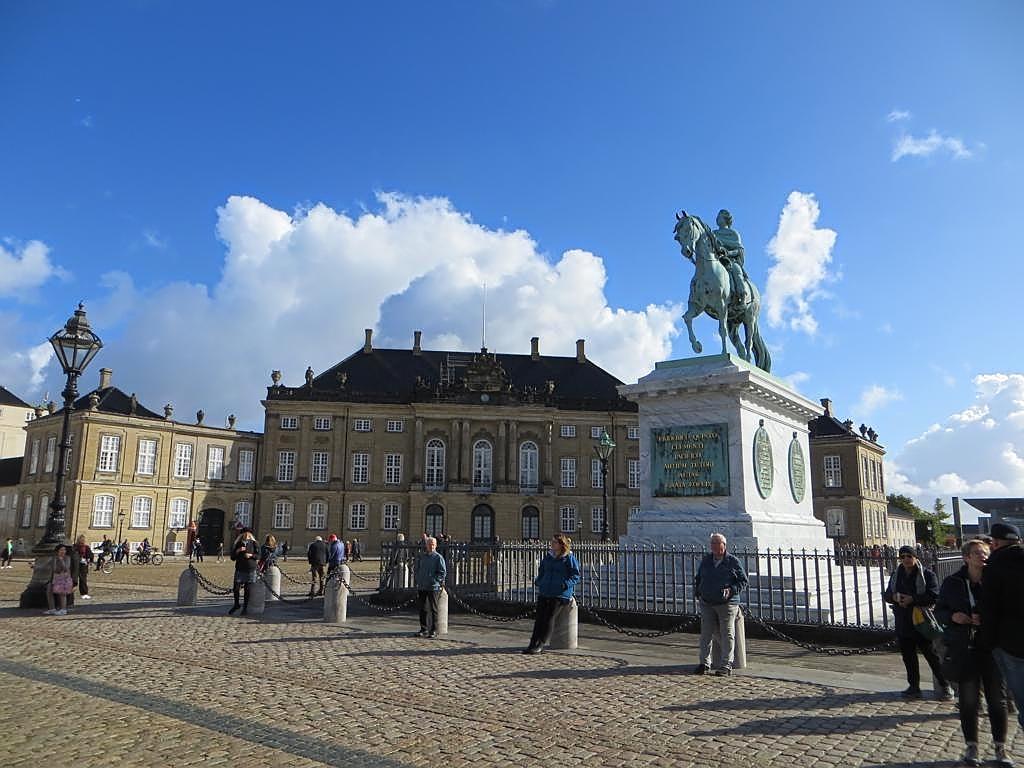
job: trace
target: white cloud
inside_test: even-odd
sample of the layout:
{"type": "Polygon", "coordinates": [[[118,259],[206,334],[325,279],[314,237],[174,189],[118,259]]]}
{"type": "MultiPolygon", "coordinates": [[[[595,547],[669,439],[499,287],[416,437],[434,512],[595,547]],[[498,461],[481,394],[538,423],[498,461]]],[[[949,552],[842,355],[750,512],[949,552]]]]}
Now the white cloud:
{"type": "Polygon", "coordinates": [[[777,231],[766,248],[775,261],[769,271],[764,298],[769,324],[773,326],[787,325],[792,329],[814,334],[817,329],[817,322],[811,311],[811,302],[823,295],[822,286],[830,277],[827,268],[832,258],[831,252],[837,237],[835,230],[816,227],[820,209],[814,195],[792,191],[780,216],[777,231]]]}
{"type": "Polygon", "coordinates": [[[861,419],[867,418],[877,410],[893,402],[904,399],[900,390],[888,388],[877,384],[872,384],[863,390],[858,401],[853,408],[854,414],[861,419]]]}
{"type": "MultiPolygon", "coordinates": [[[[918,493],[909,493],[921,503],[933,501],[935,495],[984,496],[1024,496],[1024,419],[1012,418],[1024,405],[1024,373],[994,373],[974,376],[975,402],[952,414],[941,424],[934,424],[920,436],[907,442],[890,466],[898,466],[905,487],[918,489],[918,493]]],[[[890,481],[893,490],[898,486],[890,481]]]]}
{"type": "Polygon", "coordinates": [[[166,238],[162,237],[157,231],[148,229],[143,231],[143,238],[147,245],[157,249],[166,249],[168,244],[166,238]]]}
{"type": "Polygon", "coordinates": [[[909,134],[905,133],[898,137],[894,145],[891,158],[894,163],[904,157],[926,157],[940,151],[946,152],[956,159],[966,159],[972,157],[973,153],[960,138],[943,135],[932,129],[926,137],[915,137],[909,134]]]}
{"type": "Polygon", "coordinates": [[[69,275],[64,269],[52,263],[49,257],[49,248],[41,241],[33,240],[20,247],[7,240],[7,244],[12,250],[0,243],[0,297],[25,298],[25,294],[30,293],[51,278],[64,279],[69,275]]]}
{"type": "Polygon", "coordinates": [[[887,115],[886,120],[891,123],[909,120],[912,116],[911,112],[904,110],[894,109],[887,115]]]}
{"type": "Polygon", "coordinates": [[[609,307],[604,294],[605,272],[601,258],[582,250],[569,250],[553,263],[542,254],[527,232],[495,230],[479,225],[442,198],[410,198],[395,194],[380,194],[378,209],[351,216],[320,204],[288,214],[251,197],[231,197],[218,211],[217,234],[227,249],[220,282],[212,286],[179,282],[142,292],[122,273],[107,275],[110,296],[94,305],[98,332],[103,335],[101,319],[122,329],[120,337],[110,339],[96,364],[115,368],[114,383],[134,392],[152,409],[173,400],[180,418],[200,407],[210,414],[210,423],[221,423],[228,413],[236,413],[244,425],[262,425],[261,400],[272,369],[282,369],[285,383],[300,381],[307,364],[320,372],[362,346],[364,328],[375,328],[374,346],[411,347],[412,330],[424,331],[424,347],[472,349],[479,344],[481,283],[488,286],[487,346],[495,351],[529,353],[529,338],[540,335],[542,354],[574,355],[576,338],[587,339],[587,356],[624,380],[633,381],[670,353],[680,307],[654,304],[639,310],[609,307]]]}
{"type": "Polygon", "coordinates": [[[810,379],[810,374],[803,371],[795,371],[795,372],[779,377],[784,381],[788,383],[790,387],[797,391],[800,391],[800,385],[804,383],[810,379]]]}

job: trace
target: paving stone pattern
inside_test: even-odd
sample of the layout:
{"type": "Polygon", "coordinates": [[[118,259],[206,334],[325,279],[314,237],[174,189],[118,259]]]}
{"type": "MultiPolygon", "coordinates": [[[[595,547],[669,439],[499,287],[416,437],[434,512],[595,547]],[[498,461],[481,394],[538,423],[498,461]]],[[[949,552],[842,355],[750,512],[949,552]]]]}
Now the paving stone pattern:
{"type": "MultiPolygon", "coordinates": [[[[757,766],[836,766],[954,765],[962,743],[953,706],[929,700],[907,703],[892,694],[757,676],[756,643],[752,644],[752,673],[723,678],[692,676],[692,657],[666,664],[664,656],[581,650],[525,656],[518,653],[529,626],[491,628],[453,615],[450,639],[426,640],[411,636],[415,617],[360,615],[342,627],[317,621],[317,606],[271,606],[262,621],[226,616],[226,600],[203,600],[196,609],[175,609],[167,588],[133,584],[94,590],[98,598],[60,618],[11,608],[16,582],[6,570],[0,588],[0,718],[8,766],[40,765],[60,750],[62,765],[106,765],[96,753],[106,744],[120,765],[419,766],[757,766]]],[[[838,670],[847,659],[829,661],[838,670]]],[[[983,723],[983,745],[991,746],[983,723]]]]}

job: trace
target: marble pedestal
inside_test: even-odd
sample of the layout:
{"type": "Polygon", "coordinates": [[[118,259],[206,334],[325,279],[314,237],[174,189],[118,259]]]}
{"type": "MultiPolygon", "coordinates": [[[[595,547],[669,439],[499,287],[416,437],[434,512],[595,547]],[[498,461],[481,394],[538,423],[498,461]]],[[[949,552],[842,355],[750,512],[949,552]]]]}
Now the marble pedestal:
{"type": "Polygon", "coordinates": [[[807,422],[823,413],[820,406],[792,390],[786,383],[729,354],[659,362],[654,371],[633,384],[618,387],[621,394],[639,405],[641,510],[630,519],[622,545],[693,546],[706,547],[710,534],[720,531],[727,537],[730,549],[753,552],[780,548],[823,552],[831,548],[822,522],[813,517],[807,422]],[[713,459],[701,461],[700,451],[714,452],[716,441],[722,443],[713,459]],[[666,459],[666,445],[676,451],[666,459]]]}

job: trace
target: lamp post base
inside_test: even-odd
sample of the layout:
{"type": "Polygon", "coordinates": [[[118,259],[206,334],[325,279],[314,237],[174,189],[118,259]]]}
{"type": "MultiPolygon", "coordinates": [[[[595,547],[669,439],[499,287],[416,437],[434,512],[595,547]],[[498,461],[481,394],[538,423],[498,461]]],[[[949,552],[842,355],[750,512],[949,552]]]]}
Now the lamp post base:
{"type": "MultiPolygon", "coordinates": [[[[33,553],[35,560],[32,566],[32,576],[29,583],[21,594],[19,600],[19,608],[28,609],[43,609],[48,608],[47,589],[52,577],[53,554],[55,547],[49,544],[45,545],[40,544],[33,548],[33,553]]],[[[67,607],[74,606],[74,593],[66,595],[67,607]]],[[[71,557],[72,570],[78,565],[77,557],[71,557]]]]}

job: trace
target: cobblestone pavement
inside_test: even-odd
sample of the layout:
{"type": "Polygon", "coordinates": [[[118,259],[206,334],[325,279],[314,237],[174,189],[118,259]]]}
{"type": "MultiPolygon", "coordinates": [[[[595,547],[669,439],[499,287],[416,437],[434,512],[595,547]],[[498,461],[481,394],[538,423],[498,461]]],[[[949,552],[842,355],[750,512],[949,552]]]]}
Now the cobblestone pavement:
{"type": "MultiPolygon", "coordinates": [[[[898,656],[881,656],[882,675],[843,665],[863,661],[831,657],[817,669],[779,660],[770,643],[750,642],[750,669],[729,679],[689,675],[693,654],[664,644],[634,643],[589,625],[581,627],[581,650],[521,656],[529,622],[501,625],[454,615],[448,639],[426,640],[411,636],[417,620],[411,616],[354,615],[347,625],[327,625],[318,620],[319,605],[271,605],[262,620],[226,616],[227,600],[202,599],[196,608],[175,609],[169,585],[96,581],[94,600],[59,618],[11,607],[27,575],[26,569],[0,575],[0,711],[7,765],[38,765],[60,751],[64,765],[91,766],[109,762],[97,754],[103,744],[123,765],[420,766],[739,766],[860,766],[955,765],[962,744],[955,709],[936,701],[902,702],[894,693],[902,684],[898,656]]],[[[209,570],[208,576],[226,585],[226,572],[209,570]]],[[[161,579],[176,580],[180,566],[161,579]]],[[[983,745],[991,749],[983,723],[983,745]]]]}

